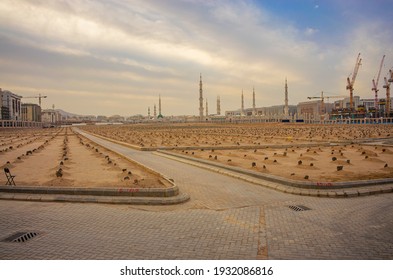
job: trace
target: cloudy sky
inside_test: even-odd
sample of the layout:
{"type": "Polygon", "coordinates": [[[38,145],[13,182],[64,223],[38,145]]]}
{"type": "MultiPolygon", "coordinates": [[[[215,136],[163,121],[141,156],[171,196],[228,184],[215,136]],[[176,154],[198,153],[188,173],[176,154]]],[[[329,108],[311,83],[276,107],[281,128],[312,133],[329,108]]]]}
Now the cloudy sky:
{"type": "MultiPolygon", "coordinates": [[[[361,53],[362,63],[355,85],[355,93],[364,98],[372,98],[371,81],[377,74],[382,56],[386,55],[380,82],[380,95],[384,95],[383,78],[393,66],[393,0],[335,0],[325,1],[303,0],[238,1],[222,0],[103,0],[99,1],[77,0],[0,0],[0,87],[23,96],[48,95],[48,99],[43,99],[43,108],[57,107],[77,114],[109,115],[119,114],[126,116],[138,114],[147,114],[147,108],[158,104],[158,94],[162,97],[163,115],[198,115],[199,77],[201,72],[204,85],[204,96],[209,101],[209,113],[215,113],[217,95],[221,95],[221,111],[240,109],[241,92],[244,91],[246,107],[251,107],[253,86],[256,93],[258,107],[283,104],[285,77],[288,79],[290,104],[306,101],[308,96],[316,96],[323,90],[328,95],[348,95],[346,88],[346,79],[353,71],[357,53],[361,53]]],[[[36,99],[24,99],[30,103],[36,99]]]]}

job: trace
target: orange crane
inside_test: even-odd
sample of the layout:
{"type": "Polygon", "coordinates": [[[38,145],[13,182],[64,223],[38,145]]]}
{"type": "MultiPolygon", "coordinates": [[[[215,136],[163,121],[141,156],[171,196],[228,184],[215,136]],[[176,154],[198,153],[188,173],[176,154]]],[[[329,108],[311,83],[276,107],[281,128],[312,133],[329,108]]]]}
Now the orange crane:
{"type": "Polygon", "coordinates": [[[41,99],[43,98],[47,98],[47,96],[42,96],[40,93],[38,96],[34,96],[24,97],[22,98],[38,98],[39,100],[39,105],[41,108],[41,99]]]}
{"type": "Polygon", "coordinates": [[[385,115],[386,117],[390,117],[391,104],[390,93],[390,83],[392,83],[393,81],[393,72],[391,68],[389,71],[389,79],[388,79],[385,77],[384,76],[385,85],[383,85],[383,88],[386,88],[386,102],[385,115]]]}
{"type": "Polygon", "coordinates": [[[378,90],[379,92],[378,85],[381,71],[383,64],[383,60],[384,62],[385,55],[383,55],[380,65],[377,78],[376,82],[375,79],[372,80],[373,86],[372,90],[375,92],[374,107],[375,107],[377,112],[379,111],[378,108],[379,108],[378,103],[378,90]]]}
{"type": "Polygon", "coordinates": [[[320,97],[306,97],[309,99],[321,99],[320,113],[321,117],[325,112],[326,114],[326,110],[324,101],[325,97],[326,99],[333,98],[343,98],[347,97],[343,95],[331,96],[324,96],[323,91],[322,92],[320,97]]]}
{"type": "Polygon", "coordinates": [[[347,84],[346,89],[350,91],[350,109],[352,113],[354,111],[353,96],[354,85],[359,68],[361,64],[360,52],[357,57],[355,65],[353,75],[352,73],[352,78],[347,77],[347,84]]]}

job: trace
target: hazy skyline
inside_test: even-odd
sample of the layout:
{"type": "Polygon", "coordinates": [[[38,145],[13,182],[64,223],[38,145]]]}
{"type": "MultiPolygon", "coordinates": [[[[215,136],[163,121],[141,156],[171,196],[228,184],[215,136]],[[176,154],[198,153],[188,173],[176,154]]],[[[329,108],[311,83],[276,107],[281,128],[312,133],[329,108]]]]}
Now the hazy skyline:
{"type": "MultiPolygon", "coordinates": [[[[198,115],[199,101],[199,74],[203,73],[204,95],[209,101],[209,113],[214,113],[217,95],[221,96],[221,111],[240,109],[242,88],[244,93],[246,109],[252,106],[252,91],[255,86],[256,107],[284,104],[284,79],[288,77],[289,103],[294,105],[310,96],[317,96],[322,90],[332,95],[350,95],[346,89],[346,78],[352,73],[357,54],[361,53],[362,63],[355,85],[355,94],[365,98],[373,98],[371,80],[376,77],[382,56],[386,56],[379,83],[379,96],[384,97],[383,78],[393,66],[392,0],[368,1],[346,0],[310,1],[204,1],[200,0],[154,1],[132,0],[89,1],[77,0],[49,1],[2,0],[0,4],[0,87],[24,96],[43,94],[49,97],[43,100],[43,108],[51,108],[53,103],[58,108],[78,114],[111,115],[118,114],[126,116],[138,114],[146,115],[148,107],[158,106],[158,95],[162,95],[162,115],[198,115]]],[[[32,98],[21,101],[32,102],[32,98]]]]}

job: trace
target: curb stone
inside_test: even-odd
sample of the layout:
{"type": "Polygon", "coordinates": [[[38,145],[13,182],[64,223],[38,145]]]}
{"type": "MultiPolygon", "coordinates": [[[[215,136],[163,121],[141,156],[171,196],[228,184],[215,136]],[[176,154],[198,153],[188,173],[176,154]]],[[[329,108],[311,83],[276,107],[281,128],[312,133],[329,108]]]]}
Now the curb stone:
{"type": "Polygon", "coordinates": [[[93,203],[116,204],[139,205],[167,205],[178,204],[186,202],[190,199],[189,194],[181,193],[176,196],[170,197],[124,197],[102,196],[80,195],[60,195],[38,194],[30,194],[28,195],[20,193],[11,195],[2,193],[0,191],[0,200],[16,200],[20,201],[43,202],[62,202],[85,203],[93,203]]]}

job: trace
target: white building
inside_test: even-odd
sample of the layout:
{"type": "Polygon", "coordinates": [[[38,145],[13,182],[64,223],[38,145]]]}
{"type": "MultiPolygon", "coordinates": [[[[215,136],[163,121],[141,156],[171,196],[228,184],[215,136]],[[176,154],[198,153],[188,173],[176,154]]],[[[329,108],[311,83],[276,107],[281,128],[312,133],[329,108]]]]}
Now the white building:
{"type": "Polygon", "coordinates": [[[59,111],[52,109],[45,109],[47,110],[42,110],[42,112],[41,119],[43,123],[47,123],[54,124],[60,123],[62,119],[59,111]]]}
{"type": "Polygon", "coordinates": [[[299,118],[310,119],[318,119],[322,116],[331,112],[333,108],[333,104],[331,103],[322,102],[322,100],[313,100],[315,101],[310,101],[302,102],[298,103],[297,108],[297,113],[299,118]]]}
{"type": "Polygon", "coordinates": [[[0,88],[0,105],[1,110],[0,115],[0,119],[5,120],[13,120],[18,121],[22,119],[21,116],[22,112],[21,111],[21,100],[22,96],[17,95],[11,92],[12,91],[4,90],[4,91],[0,88]]]}
{"type": "MultiPolygon", "coordinates": [[[[335,108],[339,108],[344,109],[342,108],[350,109],[350,98],[348,97],[341,100],[338,100],[334,102],[334,106],[335,108]]],[[[361,104],[360,97],[358,96],[353,96],[353,105],[355,109],[360,105],[364,105],[362,104],[361,104]]]]}
{"type": "MultiPolygon", "coordinates": [[[[274,105],[276,106],[253,108],[246,108],[242,113],[242,109],[231,111],[225,111],[225,116],[227,117],[242,116],[244,112],[245,117],[246,116],[250,116],[250,117],[254,115],[255,112],[256,116],[268,117],[279,118],[283,118],[285,115],[285,105],[274,105]]],[[[288,108],[288,115],[292,115],[296,114],[297,107],[294,105],[289,105],[288,108]]]]}
{"type": "Polygon", "coordinates": [[[41,108],[39,105],[35,104],[22,104],[21,108],[22,114],[21,114],[23,122],[24,121],[37,122],[41,122],[41,108]]]}

